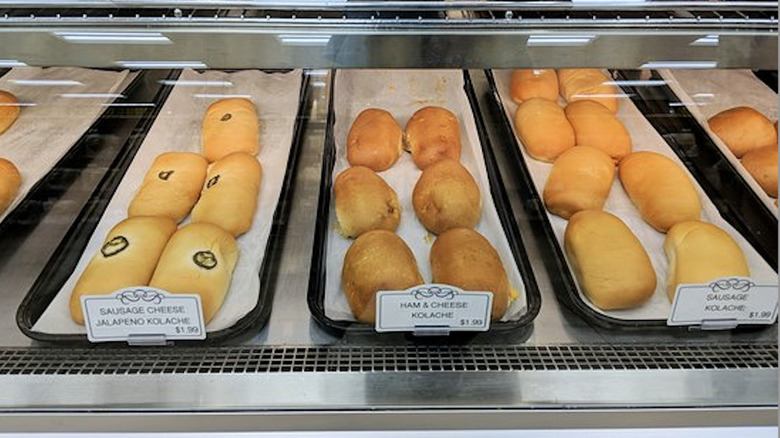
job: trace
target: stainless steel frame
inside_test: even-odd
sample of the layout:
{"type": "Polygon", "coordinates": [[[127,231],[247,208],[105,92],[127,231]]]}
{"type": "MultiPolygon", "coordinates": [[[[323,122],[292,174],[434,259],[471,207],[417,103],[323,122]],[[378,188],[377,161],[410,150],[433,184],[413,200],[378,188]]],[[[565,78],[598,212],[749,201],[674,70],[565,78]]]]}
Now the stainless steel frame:
{"type": "MultiPolygon", "coordinates": [[[[191,431],[654,427],[777,425],[777,327],[751,332],[616,332],[591,326],[557,302],[539,248],[541,238],[530,231],[507,158],[497,149],[499,165],[543,296],[542,310],[531,329],[500,335],[478,335],[466,345],[535,348],[562,347],[562,353],[494,370],[474,358],[475,369],[371,368],[372,348],[379,354],[415,343],[402,336],[369,337],[348,333],[340,337],[320,330],[307,311],[306,296],[330,80],[327,70],[310,71],[312,98],[277,281],[274,308],[268,326],[226,348],[271,349],[319,348],[347,363],[345,367],[235,371],[206,366],[158,372],[146,365],[156,360],[153,352],[140,368],[116,369],[116,362],[89,359],[113,354],[130,361],[139,350],[51,350],[33,343],[18,332],[12,314],[90,194],[74,187],[95,187],[112,158],[99,159],[54,206],[33,233],[16,239],[12,251],[0,251],[0,428],[4,431],[191,431]],[[743,357],[691,360],[653,355],[654,346],[666,354],[689,354],[703,347],[771,346],[759,357],[746,348],[743,357]],[[566,346],[581,346],[609,352],[610,362],[567,355],[566,346]],[[80,359],[94,369],[76,367],[80,359]]],[[[79,3],[56,0],[32,2],[35,14],[18,14],[18,5],[0,0],[0,41],[0,65],[74,65],[100,67],[282,68],[287,67],[432,67],[603,66],[634,69],[652,63],[671,66],[777,68],[777,4],[772,2],[661,2],[597,4],[516,1],[346,2],[193,1],[177,2],[91,0],[79,3]],[[588,36],[575,46],[567,36],[588,36]]],[[[470,71],[490,139],[497,139],[496,121],[489,112],[487,80],[480,70],[470,71]]]]}
{"type": "MultiPolygon", "coordinates": [[[[630,349],[646,346],[677,346],[683,354],[687,346],[777,344],[776,328],[750,333],[616,333],[591,327],[556,303],[533,236],[524,233],[543,296],[543,307],[531,333],[476,337],[469,345],[544,346],[590,345],[607,347],[612,355],[630,364],[624,369],[595,368],[588,360],[548,358],[552,365],[509,366],[506,371],[363,371],[358,357],[356,370],[328,367],[319,371],[235,372],[203,369],[156,373],[132,368],[116,369],[97,361],[94,369],[59,368],[50,363],[31,363],[14,370],[5,366],[0,377],[0,428],[7,431],[105,431],[109,430],[174,431],[436,429],[575,427],[727,426],[776,424],[778,390],[777,369],[771,366],[715,365],[692,369],[670,358],[654,357],[650,363],[633,357],[630,349]]],[[[371,338],[349,335],[338,337],[323,333],[309,317],[305,302],[324,129],[328,76],[315,71],[311,84],[318,96],[313,101],[296,180],[288,236],[285,242],[274,308],[269,326],[241,344],[245,346],[320,345],[334,354],[350,346],[373,348],[409,345],[404,337],[371,338]]],[[[14,308],[45,261],[40,250],[67,228],[67,223],[48,227],[50,234],[33,233],[12,258],[27,261],[23,268],[6,264],[0,271],[4,283],[3,308],[14,308]]],[[[78,363],[98,354],[113,354],[132,364],[134,352],[86,351],[57,350],[49,361],[78,363]]],[[[29,345],[6,317],[0,320],[1,345],[29,345]]],[[[471,71],[482,109],[487,106],[487,81],[481,71],[471,71]]],[[[62,222],[57,212],[50,214],[50,223],[62,222]]],[[[776,364],[777,350],[772,350],[769,360],[776,364]]],[[[202,362],[214,362],[214,358],[203,357],[202,362]]],[[[350,363],[351,352],[343,359],[350,363]]],[[[519,200],[513,197],[513,209],[519,200]]]]}
{"type": "Polygon", "coordinates": [[[777,44],[777,4],[770,2],[717,2],[688,2],[606,3],[499,1],[483,2],[321,2],[300,0],[292,2],[166,2],[140,1],[40,2],[33,5],[46,6],[32,14],[21,14],[10,8],[0,20],[0,59],[12,64],[43,65],[75,65],[112,68],[136,65],[167,68],[185,65],[214,68],[325,68],[370,67],[483,68],[567,66],[609,66],[615,68],[640,68],[647,65],[688,66],[703,68],[748,66],[767,69],[776,68],[777,44]],[[252,50],[224,50],[243,46],[252,50]]]}

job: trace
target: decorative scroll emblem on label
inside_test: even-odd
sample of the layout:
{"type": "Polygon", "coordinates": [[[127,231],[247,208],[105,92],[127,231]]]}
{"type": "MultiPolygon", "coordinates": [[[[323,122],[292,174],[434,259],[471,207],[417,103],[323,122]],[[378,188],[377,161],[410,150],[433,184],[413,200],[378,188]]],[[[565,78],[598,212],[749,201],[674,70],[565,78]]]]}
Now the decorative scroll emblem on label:
{"type": "Polygon", "coordinates": [[[107,258],[115,255],[125,250],[129,245],[129,241],[123,236],[116,236],[104,244],[101,250],[102,255],[107,258]]]}
{"type": "Polygon", "coordinates": [[[213,177],[207,182],[207,189],[217,184],[220,178],[220,175],[217,175],[213,177]]]}
{"type": "Polygon", "coordinates": [[[448,300],[452,300],[456,296],[456,291],[450,288],[444,287],[433,286],[431,287],[421,287],[413,291],[413,296],[418,300],[430,298],[434,297],[448,300]]]}
{"type": "Polygon", "coordinates": [[[710,289],[714,292],[733,290],[740,292],[746,292],[750,290],[756,284],[751,281],[746,279],[740,278],[729,278],[725,279],[721,279],[709,284],[710,289]]]}
{"type": "Polygon", "coordinates": [[[170,178],[169,177],[175,172],[173,170],[169,170],[167,171],[163,171],[159,173],[158,174],[159,179],[166,181],[170,178]]]}
{"type": "Polygon", "coordinates": [[[193,259],[194,263],[200,267],[209,270],[215,268],[218,264],[216,256],[212,252],[207,250],[208,251],[200,251],[194,254],[193,259]]]}
{"type": "Polygon", "coordinates": [[[227,121],[231,119],[232,117],[233,116],[229,113],[228,113],[224,115],[223,116],[220,120],[223,121],[227,121]]]}
{"type": "Polygon", "coordinates": [[[164,298],[164,294],[158,291],[154,290],[134,289],[136,290],[126,290],[116,294],[116,298],[123,304],[125,305],[142,302],[156,304],[160,304],[164,298]]]}

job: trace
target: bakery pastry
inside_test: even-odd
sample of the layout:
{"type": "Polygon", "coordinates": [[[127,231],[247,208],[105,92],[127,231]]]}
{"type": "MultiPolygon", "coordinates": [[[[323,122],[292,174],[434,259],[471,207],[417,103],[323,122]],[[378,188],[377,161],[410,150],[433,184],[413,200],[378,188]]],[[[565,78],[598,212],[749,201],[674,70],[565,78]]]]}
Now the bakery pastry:
{"type": "Polygon", "coordinates": [[[777,132],[770,120],[754,109],[749,107],[736,107],[721,112],[709,119],[708,124],[713,133],[717,135],[736,157],[740,158],[751,150],[766,146],[777,146],[777,132]]]}
{"type": "Polygon", "coordinates": [[[179,222],[188,215],[197,201],[206,176],[208,164],[206,160],[198,154],[185,152],[170,152],[159,155],[155,160],[146,175],[138,191],[128,207],[128,216],[164,216],[179,222]]]}
{"type": "Polygon", "coordinates": [[[548,162],[552,162],[564,151],[575,145],[575,133],[564,112],[556,102],[540,98],[532,98],[519,105],[515,115],[515,127],[519,138],[527,153],[535,159],[548,162]]]}
{"type": "Polygon", "coordinates": [[[689,221],[679,223],[670,228],[664,242],[664,248],[669,264],[667,280],[667,292],[670,300],[673,300],[678,284],[696,284],[707,283],[718,278],[732,276],[749,276],[750,272],[744,255],[739,246],[730,235],[723,230],[712,224],[700,221],[689,221]]]}
{"type": "Polygon", "coordinates": [[[683,169],[670,159],[655,152],[639,151],[628,155],[620,161],[618,169],[620,181],[633,203],[637,208],[645,221],[659,231],[665,232],[676,223],[699,219],[701,215],[701,203],[697,192],[690,178],[683,169]]]}
{"type": "Polygon", "coordinates": [[[777,145],[770,145],[754,149],[747,153],[742,158],[741,163],[767,194],[772,197],[778,197],[778,149],[777,145]]]}
{"type": "Polygon", "coordinates": [[[407,123],[405,130],[405,148],[411,152],[413,161],[419,169],[424,169],[432,163],[445,159],[459,160],[461,153],[461,142],[459,121],[455,115],[445,108],[430,106],[421,109],[414,113],[407,123]]]}
{"type": "Polygon", "coordinates": [[[255,156],[259,150],[259,123],[257,110],[255,106],[250,100],[243,98],[229,98],[216,101],[209,106],[203,120],[201,137],[203,154],[209,162],[213,162],[235,152],[244,152],[255,156]]]}
{"type": "Polygon", "coordinates": [[[656,286],[656,277],[650,258],[640,242],[627,226],[616,216],[600,210],[583,210],[574,214],[567,224],[564,236],[564,247],[567,258],[582,291],[595,306],[603,310],[627,309],[638,306],[648,301],[653,294],[656,286]]]}
{"type": "Polygon", "coordinates": [[[560,91],[565,100],[570,103],[581,100],[587,100],[599,103],[613,113],[616,113],[618,109],[618,102],[619,88],[613,83],[612,83],[609,76],[599,69],[577,68],[573,69],[559,69],[557,72],[560,91]]]}
{"type": "Polygon", "coordinates": [[[4,213],[7,208],[12,204],[18,193],[21,183],[21,176],[19,171],[15,165],[10,161],[2,158],[0,158],[0,215],[4,213]]]}
{"type": "Polygon", "coordinates": [[[378,291],[391,290],[405,290],[414,286],[423,284],[423,279],[418,269],[417,263],[411,251],[402,239],[392,232],[384,230],[372,230],[361,235],[354,241],[346,253],[342,267],[341,284],[355,318],[362,323],[371,324],[375,323],[375,296],[378,291]]]}
{"type": "Polygon", "coordinates": [[[171,293],[196,294],[200,296],[205,323],[209,322],[221,307],[230,285],[233,271],[239,256],[239,249],[235,239],[230,233],[215,225],[207,223],[194,223],[182,227],[171,237],[160,258],[149,285],[171,293]]]}
{"type": "Polygon", "coordinates": [[[434,284],[438,283],[452,285],[468,291],[487,291],[493,293],[493,300],[491,312],[491,319],[497,322],[506,312],[510,299],[511,289],[505,269],[497,252],[487,239],[474,230],[466,228],[455,228],[440,234],[435,241],[430,252],[430,260],[434,284]]]}
{"type": "Polygon", "coordinates": [[[335,210],[340,234],[346,237],[355,238],[368,231],[380,229],[394,232],[398,227],[401,216],[401,209],[397,195],[389,185],[378,175],[367,167],[357,166],[349,168],[338,175],[334,184],[335,210]]]}
{"type": "Polygon", "coordinates": [[[160,257],[167,243],[176,230],[176,223],[168,217],[132,217],[124,220],[113,227],[106,237],[100,249],[92,258],[80,276],[71,294],[70,301],[70,310],[72,318],[77,324],[84,324],[84,320],[80,297],[86,295],[107,295],[124,288],[148,285],[160,257]]]}
{"type": "Polygon", "coordinates": [[[614,180],[615,170],[615,164],[611,157],[600,149],[588,146],[576,146],[562,153],[555,161],[545,184],[543,192],[543,198],[546,208],[553,214],[568,219],[575,213],[582,210],[593,209],[601,210],[608,196],[614,180]]]}
{"type": "Polygon", "coordinates": [[[435,234],[440,234],[451,228],[473,228],[479,220],[481,215],[481,198],[479,189],[474,179],[467,169],[456,160],[443,160],[430,165],[423,171],[414,188],[412,196],[412,201],[417,217],[427,230],[435,234]]]}
{"type": "Polygon", "coordinates": [[[510,92],[512,100],[516,103],[519,104],[526,100],[533,98],[541,98],[557,102],[559,93],[558,80],[555,70],[551,69],[517,69],[512,71],[510,86],[510,92]]]}
{"type": "Polygon", "coordinates": [[[365,166],[376,172],[387,170],[397,161],[403,150],[403,133],[400,126],[390,113],[384,110],[373,108],[369,108],[361,112],[354,121],[347,136],[347,159],[351,166],[365,166]]]}
{"type": "Polygon", "coordinates": [[[580,100],[568,104],[564,110],[567,118],[573,128],[578,146],[590,146],[598,148],[610,155],[614,160],[619,160],[632,151],[632,141],[629,133],[621,121],[611,112],[603,106],[593,101],[587,100],[580,100]]]}
{"type": "Polygon", "coordinates": [[[0,134],[6,131],[17,119],[19,117],[21,109],[18,98],[8,91],[0,90],[0,134]]]}
{"type": "Polygon", "coordinates": [[[250,229],[257,209],[258,198],[262,177],[262,166],[256,157],[242,152],[238,152],[229,155],[213,163],[209,171],[199,199],[192,211],[192,222],[196,223],[205,222],[217,225],[237,237],[250,229]]]}

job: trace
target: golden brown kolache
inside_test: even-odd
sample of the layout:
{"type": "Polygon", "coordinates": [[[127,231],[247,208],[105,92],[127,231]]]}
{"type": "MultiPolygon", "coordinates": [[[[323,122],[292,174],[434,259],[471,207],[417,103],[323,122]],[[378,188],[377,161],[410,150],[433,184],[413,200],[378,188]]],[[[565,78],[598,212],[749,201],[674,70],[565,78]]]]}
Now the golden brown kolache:
{"type": "Polygon", "coordinates": [[[159,155],[152,164],[143,181],[141,186],[128,207],[128,217],[145,216],[161,216],[170,218],[178,223],[188,215],[197,201],[206,176],[208,163],[201,155],[187,152],[167,152],[159,155]]]}
{"type": "Polygon", "coordinates": [[[468,291],[485,291],[493,293],[493,300],[491,312],[491,319],[496,322],[503,317],[507,310],[511,296],[511,287],[505,270],[498,253],[486,238],[474,230],[466,228],[453,228],[439,235],[432,246],[429,256],[433,275],[433,282],[455,286],[468,291]]]}
{"type": "Polygon", "coordinates": [[[403,151],[403,131],[398,123],[389,112],[375,108],[370,108],[362,111],[354,121],[349,131],[347,139],[347,159],[351,166],[365,166],[376,172],[380,172],[388,169],[394,165],[403,151]]]}
{"type": "Polygon", "coordinates": [[[18,193],[21,185],[21,175],[18,169],[11,161],[1,158],[0,159],[0,214],[3,214],[8,207],[12,204],[18,193]]]}
{"type": "Polygon", "coordinates": [[[411,152],[412,158],[418,168],[423,169],[434,163],[445,159],[460,160],[461,152],[461,145],[460,126],[456,115],[445,108],[433,106],[429,106],[416,111],[406,124],[405,133],[405,148],[411,152]]]}
{"type": "Polygon", "coordinates": [[[257,109],[250,100],[243,98],[229,98],[216,101],[209,106],[203,120],[201,138],[203,154],[209,162],[214,162],[235,152],[243,152],[254,156],[260,151],[259,124],[257,109]]]}
{"type": "Polygon", "coordinates": [[[262,180],[262,167],[257,157],[241,152],[236,152],[214,162],[209,170],[198,201],[192,212],[192,223],[206,222],[219,226],[236,237],[246,232],[251,228],[258,204],[258,197],[262,180]]]}
{"type": "Polygon", "coordinates": [[[0,90],[0,134],[1,134],[10,128],[19,117],[21,110],[21,106],[17,97],[8,91],[0,90]]]}
{"type": "Polygon", "coordinates": [[[442,160],[427,167],[423,171],[414,188],[412,196],[412,201],[417,217],[427,230],[435,234],[440,234],[452,228],[474,228],[481,217],[481,194],[475,180],[468,170],[457,161],[453,160],[442,160]]]}
{"type": "Polygon", "coordinates": [[[621,183],[644,220],[660,232],[665,232],[676,223],[694,220],[698,220],[701,216],[701,202],[694,185],[690,178],[682,168],[670,159],[658,153],[647,151],[639,151],[628,155],[619,162],[618,172],[621,183]]]}
{"type": "Polygon", "coordinates": [[[553,162],[564,151],[575,146],[575,136],[574,131],[563,110],[556,102],[540,98],[532,98],[519,105],[515,114],[515,126],[519,138],[527,153],[534,159],[547,162],[553,162]]]}
{"type": "Polygon", "coordinates": [[[510,94],[513,101],[517,104],[532,98],[541,98],[553,101],[557,101],[559,96],[559,88],[557,75],[554,69],[517,69],[512,72],[510,83],[510,94]]]}
{"type": "Polygon", "coordinates": [[[200,295],[205,322],[208,324],[221,307],[230,286],[233,271],[239,256],[239,250],[236,240],[231,234],[220,227],[209,223],[192,223],[181,228],[170,238],[160,258],[149,285],[171,293],[194,294],[200,295]]]}
{"type": "Polygon", "coordinates": [[[341,283],[355,318],[362,323],[371,324],[375,323],[376,292],[384,290],[404,290],[424,283],[413,254],[404,241],[392,232],[384,230],[373,230],[360,235],[352,244],[346,254],[342,266],[341,283]]]}
{"type": "Polygon", "coordinates": [[[338,223],[338,232],[345,237],[355,238],[368,231],[381,229],[394,232],[398,228],[401,217],[401,207],[396,193],[380,176],[367,167],[355,166],[345,170],[338,175],[334,184],[335,211],[338,223]]]}
{"type": "Polygon", "coordinates": [[[555,161],[545,184],[543,192],[543,200],[549,212],[568,220],[572,215],[582,210],[593,209],[602,209],[609,195],[615,177],[615,164],[612,158],[600,149],[588,146],[576,146],[562,153],[555,161]]]}
{"type": "Polygon", "coordinates": [[[673,301],[677,286],[681,284],[705,284],[722,277],[740,276],[749,277],[750,273],[748,265],[741,248],[728,233],[712,224],[697,220],[677,223],[668,231],[664,243],[664,250],[669,262],[667,281],[667,291],[669,299],[673,301]]]}
{"type": "Polygon", "coordinates": [[[84,324],[80,298],[86,295],[107,295],[124,288],[139,286],[148,286],[164,248],[176,230],[176,224],[172,219],[165,217],[147,217],[139,216],[126,219],[114,226],[109,232],[99,250],[93,257],[77,281],[70,298],[70,310],[73,320],[79,324],[84,324]]]}
{"type": "Polygon", "coordinates": [[[627,226],[617,217],[610,213],[599,210],[583,210],[576,213],[569,219],[564,236],[564,247],[567,258],[582,291],[595,306],[603,310],[616,310],[636,307],[648,301],[653,295],[656,285],[656,275],[650,259],[640,242],[627,226]]]}

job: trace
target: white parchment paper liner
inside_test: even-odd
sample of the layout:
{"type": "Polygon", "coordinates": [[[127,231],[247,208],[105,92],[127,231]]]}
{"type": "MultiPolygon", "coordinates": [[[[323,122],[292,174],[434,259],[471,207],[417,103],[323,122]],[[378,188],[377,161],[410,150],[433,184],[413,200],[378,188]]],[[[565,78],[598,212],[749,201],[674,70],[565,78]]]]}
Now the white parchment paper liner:
{"type": "Polygon", "coordinates": [[[752,107],[774,122],[778,119],[778,94],[760,80],[749,70],[673,70],[665,69],[658,72],[694,117],[707,132],[715,144],[769,209],[777,215],[778,210],[774,203],[774,199],[767,194],[720,138],[709,129],[708,119],[725,110],[740,106],[752,107]]]}
{"type": "Polygon", "coordinates": [[[228,293],[221,308],[206,328],[209,333],[230,327],[255,307],[259,296],[259,274],[283,183],[294,134],[295,121],[298,109],[302,72],[298,70],[282,74],[270,74],[252,70],[230,73],[211,71],[200,73],[186,69],[179,78],[108,206],[74,272],[34,326],[33,331],[54,334],[85,334],[85,328],[74,323],[69,313],[69,299],[73,287],[91,258],[99,249],[106,235],[113,226],[127,217],[127,208],[154,159],[163,152],[176,151],[201,153],[200,134],[202,120],[208,105],[219,99],[236,96],[250,98],[257,107],[259,114],[261,148],[258,157],[262,164],[263,174],[258,207],[251,230],[237,238],[240,253],[228,293]]]}
{"type": "MultiPolygon", "coordinates": [[[[511,285],[517,290],[519,297],[509,308],[502,321],[518,320],[525,313],[527,304],[524,285],[499,219],[491,194],[483,155],[470,105],[464,90],[463,72],[459,70],[416,71],[410,70],[339,70],[336,75],[334,96],[336,159],[333,171],[333,180],[349,166],[346,156],[346,137],[351,124],[362,110],[373,107],[384,109],[390,112],[403,128],[414,112],[426,106],[442,106],[456,114],[460,123],[462,146],[461,162],[475,178],[482,194],[482,216],[475,229],[489,240],[499,253],[511,285]]],[[[412,250],[423,278],[427,283],[432,281],[429,253],[435,237],[426,230],[416,217],[411,199],[414,187],[422,172],[416,167],[409,153],[404,152],[394,166],[379,174],[397,193],[402,210],[400,226],[396,232],[412,250]]],[[[327,267],[325,302],[325,316],[335,320],[355,320],[341,286],[341,271],[344,257],[353,240],[342,237],[336,230],[337,219],[335,214],[334,197],[331,193],[328,242],[326,251],[327,267]]]]}
{"type": "Polygon", "coordinates": [[[9,129],[0,135],[0,156],[13,162],[21,173],[21,185],[18,194],[6,210],[0,216],[0,222],[25,198],[34,185],[51,170],[107,108],[109,103],[120,97],[119,93],[129,82],[124,79],[136,76],[125,71],[118,72],[66,67],[39,68],[35,67],[16,67],[0,78],[0,90],[9,91],[17,97],[22,105],[19,117],[9,129]]]}
{"type": "MultiPolygon", "coordinates": [[[[665,234],[657,231],[644,221],[618,180],[616,171],[615,179],[604,209],[620,218],[632,231],[643,245],[650,258],[656,273],[656,291],[648,302],[635,309],[611,311],[605,311],[595,307],[579,289],[580,299],[597,312],[615,318],[627,320],[638,320],[667,319],[671,310],[671,304],[666,293],[668,264],[663,248],[665,234]]],[[[749,265],[752,277],[761,283],[777,284],[777,275],[770,266],[739,233],[722,218],[714,205],[685,167],[674,152],[631,101],[629,97],[620,98],[620,104],[617,116],[630,132],[634,151],[646,150],[659,153],[671,159],[686,171],[694,184],[702,203],[702,220],[712,223],[728,232],[736,241],[744,253],[749,265]]],[[[493,73],[506,114],[514,130],[514,116],[517,106],[511,99],[509,91],[511,70],[494,70],[493,73]]],[[[532,159],[521,145],[521,151],[540,197],[546,181],[552,167],[552,163],[546,163],[532,159]]],[[[563,249],[563,240],[567,221],[548,212],[547,216],[551,224],[559,246],[563,249]]],[[[572,277],[577,281],[572,270],[572,277]]],[[[518,137],[517,142],[522,145],[518,137]]]]}

